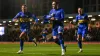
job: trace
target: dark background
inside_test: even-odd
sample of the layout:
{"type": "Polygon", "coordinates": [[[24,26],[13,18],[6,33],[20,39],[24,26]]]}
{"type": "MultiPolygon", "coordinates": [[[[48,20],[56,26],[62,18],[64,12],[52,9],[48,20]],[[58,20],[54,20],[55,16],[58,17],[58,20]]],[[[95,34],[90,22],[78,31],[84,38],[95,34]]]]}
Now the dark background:
{"type": "MultiPolygon", "coordinates": [[[[21,10],[20,9],[21,5],[25,3],[25,0],[0,0],[0,19],[6,19],[13,18],[16,14],[17,13],[21,10]]],[[[29,11],[31,11],[32,12],[38,16],[40,16],[44,14],[47,14],[51,8],[51,2],[52,0],[47,1],[49,0],[45,1],[47,0],[38,1],[40,0],[27,0],[27,3],[29,11]]],[[[74,13],[77,11],[75,10],[76,8],[81,6],[82,8],[82,3],[79,3],[83,1],[81,0],[60,0],[61,4],[61,6],[65,11],[66,14],[74,13]]]]}
{"type": "MultiPolygon", "coordinates": [[[[99,12],[100,8],[99,9],[100,5],[100,0],[59,0],[62,8],[64,9],[66,15],[67,14],[72,14],[77,13],[77,8],[79,7],[83,7],[86,13],[87,12],[99,12]]],[[[11,19],[12,18],[20,11],[21,5],[25,3],[25,0],[4,0],[0,0],[0,19],[11,19]]],[[[38,16],[43,16],[43,15],[48,13],[49,12],[51,8],[51,4],[52,0],[26,0],[27,1],[26,5],[27,4],[29,11],[37,15],[38,16]]]]}

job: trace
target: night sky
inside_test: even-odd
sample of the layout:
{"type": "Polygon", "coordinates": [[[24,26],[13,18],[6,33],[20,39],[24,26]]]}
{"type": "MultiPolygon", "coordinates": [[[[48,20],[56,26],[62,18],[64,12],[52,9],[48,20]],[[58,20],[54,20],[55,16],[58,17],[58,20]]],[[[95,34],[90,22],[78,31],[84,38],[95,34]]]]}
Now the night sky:
{"type": "MultiPolygon", "coordinates": [[[[0,19],[10,19],[14,17],[20,10],[20,7],[23,3],[24,5],[24,0],[0,0],[0,19]]],[[[64,9],[65,13],[66,14],[70,14],[78,12],[76,11],[78,7],[82,7],[82,0],[60,0],[61,4],[60,2],[62,8],[64,9]]]]}

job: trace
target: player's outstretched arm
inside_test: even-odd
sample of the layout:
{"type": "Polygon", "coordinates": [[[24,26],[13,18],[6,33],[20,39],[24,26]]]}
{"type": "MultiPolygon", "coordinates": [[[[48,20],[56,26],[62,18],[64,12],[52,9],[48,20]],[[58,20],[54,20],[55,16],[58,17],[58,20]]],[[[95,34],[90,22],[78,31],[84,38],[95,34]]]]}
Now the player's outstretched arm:
{"type": "Polygon", "coordinates": [[[34,15],[32,15],[32,18],[35,22],[32,23],[34,24],[38,23],[38,18],[34,15]]]}
{"type": "Polygon", "coordinates": [[[16,22],[17,21],[19,16],[20,16],[19,12],[12,20],[14,22],[16,22]]]}

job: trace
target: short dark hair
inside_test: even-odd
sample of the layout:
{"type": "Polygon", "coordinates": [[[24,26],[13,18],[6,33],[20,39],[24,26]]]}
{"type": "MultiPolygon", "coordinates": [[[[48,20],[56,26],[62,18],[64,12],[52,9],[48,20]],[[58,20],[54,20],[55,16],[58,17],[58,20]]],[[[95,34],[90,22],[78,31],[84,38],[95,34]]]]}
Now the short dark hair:
{"type": "Polygon", "coordinates": [[[58,0],[52,0],[52,2],[56,2],[56,4],[59,4],[61,2],[58,0]]]}
{"type": "Polygon", "coordinates": [[[84,8],[81,7],[77,7],[82,9],[84,8]]]}
{"type": "Polygon", "coordinates": [[[28,5],[24,4],[21,6],[25,6],[28,7],[26,6],[28,5]]]}

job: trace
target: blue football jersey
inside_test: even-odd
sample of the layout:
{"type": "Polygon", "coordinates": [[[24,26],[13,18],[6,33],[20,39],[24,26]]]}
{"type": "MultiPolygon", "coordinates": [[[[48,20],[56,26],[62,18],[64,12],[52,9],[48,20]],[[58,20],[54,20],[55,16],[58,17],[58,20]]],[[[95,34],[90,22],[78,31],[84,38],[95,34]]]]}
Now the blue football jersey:
{"type": "Polygon", "coordinates": [[[50,14],[46,16],[47,19],[51,19],[49,18],[54,17],[55,19],[53,22],[53,28],[60,26],[63,26],[64,22],[63,24],[64,20],[64,10],[60,8],[58,9],[50,9],[52,10],[48,13],[50,14]]]}
{"type": "Polygon", "coordinates": [[[12,19],[18,19],[20,23],[20,28],[23,29],[30,28],[30,18],[33,18],[37,23],[37,18],[34,16],[36,15],[34,15],[29,12],[24,12],[26,13],[22,12],[20,12],[12,19]]]}
{"type": "Polygon", "coordinates": [[[88,19],[89,21],[87,14],[80,14],[82,15],[77,15],[76,18],[77,23],[78,21],[78,26],[81,27],[87,27],[88,25],[88,19]]]}

